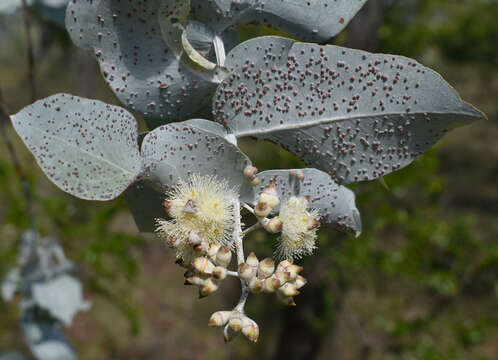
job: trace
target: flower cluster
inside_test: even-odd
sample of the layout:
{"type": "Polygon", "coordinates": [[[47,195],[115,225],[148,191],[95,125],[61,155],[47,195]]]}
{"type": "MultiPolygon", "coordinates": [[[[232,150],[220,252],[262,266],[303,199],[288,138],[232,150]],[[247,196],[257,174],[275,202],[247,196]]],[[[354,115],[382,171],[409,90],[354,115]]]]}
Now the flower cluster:
{"type": "Polygon", "coordinates": [[[249,288],[252,293],[276,293],[278,298],[283,305],[296,306],[293,297],[300,293],[298,290],[306,284],[307,280],[299,274],[303,269],[301,266],[294,264],[292,259],[281,261],[276,268],[273,259],[269,258],[259,261],[253,251],[247,258],[246,262],[241,263],[238,268],[239,277],[246,282],[249,288]]]}

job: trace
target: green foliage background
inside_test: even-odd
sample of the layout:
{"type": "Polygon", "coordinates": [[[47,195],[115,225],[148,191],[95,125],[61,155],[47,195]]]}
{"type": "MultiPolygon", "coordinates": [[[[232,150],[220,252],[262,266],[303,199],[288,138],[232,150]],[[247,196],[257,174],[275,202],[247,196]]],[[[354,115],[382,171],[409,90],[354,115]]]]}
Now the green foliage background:
{"type": "MultiPolygon", "coordinates": [[[[408,167],[384,178],[388,188],[377,181],[353,185],[364,224],[364,233],[357,239],[322,229],[318,253],[304,262],[304,274],[311,280],[297,299],[296,309],[281,309],[272,296],[254,296],[249,300],[248,314],[260,323],[261,341],[256,347],[241,339],[226,347],[219,331],[205,327],[211,311],[231,308],[238,295],[238,285],[227,281],[221,292],[199,301],[193,288],[182,286],[182,271],[174,265],[172,253],[155,238],[140,237],[122,198],[105,204],[80,201],[56,189],[44,176],[14,133],[9,131],[35,192],[37,225],[43,235],[56,234],[72,259],[78,263],[87,298],[93,301],[93,308],[87,313],[79,315],[68,333],[82,359],[164,359],[279,358],[283,348],[297,346],[286,337],[291,330],[288,320],[298,313],[304,328],[319,339],[318,359],[498,359],[498,66],[498,3],[494,1],[400,0],[386,9],[379,33],[379,52],[401,54],[412,57],[441,73],[466,99],[487,113],[489,120],[451,131],[439,144],[408,167]]],[[[38,20],[36,28],[37,77],[40,97],[59,92],[70,92],[119,104],[102,80],[92,59],[72,46],[62,31],[45,28],[38,20]]],[[[0,148],[0,277],[15,264],[18,239],[28,224],[20,184],[3,144],[0,148]]],[[[0,17],[0,83],[11,113],[30,103],[25,68],[25,35],[20,18],[0,17]]],[[[298,159],[268,143],[250,140],[240,144],[260,169],[290,168],[302,165],[298,159]]],[[[25,347],[20,336],[16,304],[0,303],[0,354],[12,349],[25,347]]],[[[272,252],[272,240],[262,233],[255,233],[246,245],[263,258],[272,252]]],[[[268,33],[267,29],[248,26],[243,36],[268,33]]],[[[347,42],[347,31],[334,41],[339,44],[347,42]]]]}

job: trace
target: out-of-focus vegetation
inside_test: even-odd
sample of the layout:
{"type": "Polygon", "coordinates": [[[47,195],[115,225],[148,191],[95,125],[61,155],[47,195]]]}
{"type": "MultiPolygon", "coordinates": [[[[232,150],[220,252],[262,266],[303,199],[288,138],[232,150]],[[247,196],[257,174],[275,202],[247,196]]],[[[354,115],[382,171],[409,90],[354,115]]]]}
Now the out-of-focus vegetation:
{"type": "MultiPolygon", "coordinates": [[[[248,313],[259,322],[262,335],[257,346],[240,339],[225,346],[217,331],[205,328],[209,315],[215,309],[230,306],[238,295],[226,287],[213,297],[197,300],[193,289],[182,285],[182,270],[173,264],[173,254],[155,239],[140,237],[122,199],[107,203],[90,203],[73,198],[56,189],[43,175],[14,133],[10,133],[35,192],[37,225],[43,235],[58,235],[68,254],[79,266],[87,298],[93,301],[93,310],[78,316],[73,327],[67,333],[82,359],[191,359],[258,358],[381,359],[498,359],[498,142],[498,2],[490,0],[403,0],[390,2],[382,11],[383,20],[378,31],[378,52],[401,54],[415,58],[438,71],[469,101],[486,112],[490,120],[454,130],[433,150],[422,156],[410,166],[385,178],[388,189],[378,181],[353,185],[364,224],[363,234],[356,239],[326,229],[321,231],[319,248],[316,255],[304,261],[305,275],[310,281],[299,296],[297,308],[283,309],[270,297],[259,296],[249,302],[248,313]]],[[[55,33],[39,20],[35,24],[35,49],[39,98],[58,92],[67,92],[117,103],[103,82],[94,62],[70,44],[61,32],[55,33]]],[[[0,143],[0,277],[15,263],[18,237],[28,225],[20,184],[4,147],[0,143]]],[[[21,17],[0,17],[0,84],[12,113],[30,102],[26,79],[25,36],[21,17]]],[[[268,143],[249,140],[241,145],[260,169],[296,167],[302,165],[296,158],[268,143]]],[[[0,314],[0,353],[26,348],[21,339],[16,305],[2,303],[0,314]]],[[[264,233],[255,233],[249,241],[258,254],[271,254],[273,243],[264,233]]],[[[264,33],[265,29],[250,26],[246,30],[264,33]]],[[[335,41],[342,42],[348,37],[347,31],[335,41]]]]}

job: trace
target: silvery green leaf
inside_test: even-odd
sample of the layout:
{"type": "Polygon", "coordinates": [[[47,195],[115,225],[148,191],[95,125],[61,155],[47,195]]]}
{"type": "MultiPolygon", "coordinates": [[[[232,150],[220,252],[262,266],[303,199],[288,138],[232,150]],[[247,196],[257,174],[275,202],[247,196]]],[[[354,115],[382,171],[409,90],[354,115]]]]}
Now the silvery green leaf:
{"type": "Polygon", "coordinates": [[[195,18],[203,22],[209,24],[218,32],[233,25],[255,22],[263,23],[286,32],[302,40],[317,42],[325,42],[342,31],[367,0],[271,0],[217,0],[213,1],[199,0],[191,0],[195,18]]]}
{"type": "Polygon", "coordinates": [[[18,290],[21,281],[20,270],[19,268],[15,268],[8,271],[2,283],[1,288],[1,293],[2,297],[5,302],[9,302],[13,300],[15,294],[18,290]]]}
{"type": "Polygon", "coordinates": [[[231,76],[220,85],[213,100],[215,119],[229,128],[237,137],[250,136],[267,139],[279,144],[304,160],[308,165],[326,171],[336,182],[343,183],[377,178],[408,165],[419,155],[435,144],[451,127],[481,119],[485,115],[461,100],[455,90],[436,73],[413,60],[400,56],[375,54],[339,47],[300,43],[285,38],[269,36],[250,40],[238,46],[228,55],[226,65],[232,72],[231,76]]]}
{"type": "MultiPolygon", "coordinates": [[[[169,11],[177,8],[184,9],[184,0],[114,1],[92,0],[71,0],[66,11],[66,26],[74,43],[83,48],[93,51],[99,63],[103,76],[120,100],[128,107],[143,114],[150,119],[148,123],[154,126],[187,118],[207,105],[216,87],[211,81],[215,77],[192,66],[190,60],[168,46],[169,37],[165,39],[163,33],[168,32],[167,25],[174,25],[171,21],[161,26],[159,19],[170,16],[169,11]]],[[[178,37],[179,32],[177,27],[169,29],[178,37]]]]}
{"type": "Polygon", "coordinates": [[[41,168],[53,183],[65,191],[82,199],[95,200],[109,200],[115,198],[133,182],[142,169],[142,160],[139,153],[137,124],[133,116],[124,109],[97,101],[64,94],[57,94],[30,105],[11,117],[15,130],[33,154],[41,168]]]}
{"type": "Polygon", "coordinates": [[[240,149],[226,139],[213,132],[191,126],[187,122],[164,125],[150,132],[144,139],[141,151],[146,163],[145,174],[149,174],[149,179],[163,187],[174,185],[173,180],[177,177],[185,180],[190,174],[213,175],[228,181],[231,187],[238,188],[240,195],[252,191],[249,180],[243,175],[243,171],[246,167],[251,165],[249,158],[242,153],[240,149]]]}
{"type": "MultiPolygon", "coordinates": [[[[320,222],[324,225],[329,225],[341,231],[352,231],[358,236],[362,229],[360,215],[355,203],[355,195],[351,190],[334,182],[328,174],[319,170],[311,168],[304,169],[282,170],[274,170],[264,171],[257,174],[257,178],[260,179],[260,185],[255,190],[252,198],[250,202],[255,206],[259,195],[269,183],[274,183],[280,199],[280,204],[285,203],[291,196],[302,197],[309,197],[309,207],[317,209],[321,217],[320,222]]],[[[276,207],[274,212],[278,213],[280,207],[276,207]]]]}
{"type": "Polygon", "coordinates": [[[237,141],[234,135],[229,133],[225,127],[218,123],[212,121],[201,119],[193,119],[182,122],[184,124],[212,133],[221,137],[223,137],[233,144],[237,146],[237,141]]]}
{"type": "Polygon", "coordinates": [[[82,287],[80,282],[74,278],[68,275],[61,275],[52,280],[39,282],[34,283],[32,287],[32,295],[35,302],[39,307],[46,310],[56,319],[68,326],[71,324],[73,318],[78,311],[89,309],[90,303],[83,300],[82,287]]]}
{"type": "Polygon", "coordinates": [[[35,316],[33,314],[33,310],[29,310],[24,313],[22,323],[23,333],[31,351],[37,360],[76,360],[77,357],[73,349],[62,332],[55,323],[46,321],[37,321],[35,316]]]}

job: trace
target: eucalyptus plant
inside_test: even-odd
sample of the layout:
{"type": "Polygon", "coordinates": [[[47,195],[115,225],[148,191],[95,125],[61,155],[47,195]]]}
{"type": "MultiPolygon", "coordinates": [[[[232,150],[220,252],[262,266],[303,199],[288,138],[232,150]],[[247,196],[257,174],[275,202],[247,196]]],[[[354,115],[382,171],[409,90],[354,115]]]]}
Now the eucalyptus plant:
{"type": "Polygon", "coordinates": [[[436,73],[408,57],[372,53],[324,44],[342,30],[367,0],[313,0],[305,1],[257,0],[147,0],[71,0],[66,11],[66,27],[75,45],[92,51],[108,84],[127,109],[142,114],[151,132],[140,137],[135,117],[123,108],[66,94],[57,94],[34,103],[11,117],[15,129],[51,181],[64,191],[82,199],[107,201],[124,194],[141,232],[156,232],[176,253],[178,264],[185,268],[186,284],[198,285],[201,298],[217,291],[227,276],[240,278],[241,298],[234,308],[213,313],[208,325],[224,327],[225,341],[241,333],[256,342],[260,333],[256,322],[245,314],[244,307],[249,294],[274,293],[284,305],[295,305],[294,299],[306,283],[297,260],[314,252],[318,227],[327,226],[359,236],[362,225],[353,192],[344,186],[352,182],[378,179],[409,164],[418,156],[435,144],[450,128],[484,118],[482,113],[467,103],[436,73]],[[273,141],[305,161],[308,168],[260,172],[236,144],[244,136],[273,141]],[[263,259],[244,251],[244,238],[258,227],[278,236],[274,255],[263,259]],[[293,39],[279,36],[258,37],[238,44],[237,29],[242,24],[260,22],[290,35],[293,39]],[[253,224],[247,227],[241,220],[244,213],[254,217],[253,224]]]}

